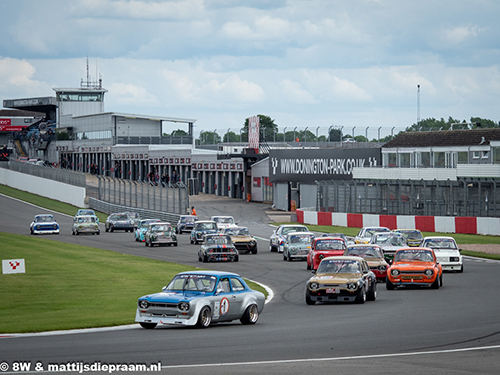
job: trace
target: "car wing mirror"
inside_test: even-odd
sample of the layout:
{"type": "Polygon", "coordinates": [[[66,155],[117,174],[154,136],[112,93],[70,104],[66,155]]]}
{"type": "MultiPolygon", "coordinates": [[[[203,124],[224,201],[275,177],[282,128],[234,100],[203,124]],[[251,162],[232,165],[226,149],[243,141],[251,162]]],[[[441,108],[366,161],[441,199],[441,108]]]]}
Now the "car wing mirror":
{"type": "Polygon", "coordinates": [[[164,291],[165,293],[167,286],[164,286],[162,289],[163,293],[164,291]]]}

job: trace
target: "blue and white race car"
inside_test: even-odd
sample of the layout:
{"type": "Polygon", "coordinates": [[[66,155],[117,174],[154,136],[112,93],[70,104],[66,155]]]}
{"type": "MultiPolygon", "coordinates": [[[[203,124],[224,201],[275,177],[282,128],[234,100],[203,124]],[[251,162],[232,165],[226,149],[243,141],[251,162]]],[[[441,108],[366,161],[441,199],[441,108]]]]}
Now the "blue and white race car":
{"type": "Polygon", "coordinates": [[[160,222],[160,220],[158,219],[144,219],[139,222],[138,226],[135,230],[134,237],[135,235],[135,241],[142,242],[146,241],[145,240],[145,234],[147,230],[150,223],[160,222]]]}
{"type": "Polygon", "coordinates": [[[59,234],[60,228],[53,215],[49,214],[39,214],[34,217],[33,221],[30,225],[30,234],[59,234]]]}
{"type": "Polygon", "coordinates": [[[270,252],[276,251],[282,253],[284,249],[284,245],[287,235],[292,232],[309,232],[308,228],[304,225],[288,224],[284,224],[286,225],[281,225],[277,227],[273,233],[270,238],[270,252]]]}
{"type": "Polygon", "coordinates": [[[250,325],[256,323],[260,314],[264,310],[265,298],[263,293],[251,289],[240,276],[234,273],[215,271],[189,271],[177,274],[161,292],[144,296],[139,298],[135,321],[139,323],[143,328],[152,329],[159,324],[168,325],[208,327],[212,323],[227,322],[239,319],[242,324],[250,325]]]}

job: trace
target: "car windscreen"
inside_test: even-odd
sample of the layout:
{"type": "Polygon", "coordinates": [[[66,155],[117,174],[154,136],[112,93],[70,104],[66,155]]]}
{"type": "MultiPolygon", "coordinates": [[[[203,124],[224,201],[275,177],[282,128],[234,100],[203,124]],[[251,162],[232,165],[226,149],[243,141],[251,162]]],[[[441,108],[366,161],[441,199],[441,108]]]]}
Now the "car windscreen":
{"type": "Polygon", "coordinates": [[[204,275],[189,274],[185,275],[176,275],[164,290],[167,291],[188,291],[209,292],[213,292],[216,284],[217,278],[211,275],[204,275]]]}
{"type": "Polygon", "coordinates": [[[453,250],[457,249],[457,247],[455,241],[451,239],[430,239],[425,241],[425,243],[421,246],[425,247],[429,247],[435,249],[453,249],[453,250]]]}
{"type": "Polygon", "coordinates": [[[209,245],[224,245],[231,244],[231,240],[230,237],[226,236],[210,236],[206,238],[206,244],[209,245]]]}
{"type": "Polygon", "coordinates": [[[330,239],[332,240],[317,240],[315,247],[316,250],[341,250],[345,249],[345,245],[343,241],[330,239]]]}
{"type": "Polygon", "coordinates": [[[361,268],[359,262],[354,260],[342,260],[323,260],[318,268],[317,273],[331,273],[335,274],[342,273],[357,273],[361,272],[361,268]]]}
{"type": "Polygon", "coordinates": [[[369,257],[378,258],[383,258],[383,254],[380,248],[376,247],[351,247],[353,248],[348,248],[346,255],[351,256],[369,257]]]}
{"type": "Polygon", "coordinates": [[[434,259],[431,251],[427,250],[423,250],[419,249],[420,250],[405,250],[401,251],[401,250],[397,252],[394,258],[394,262],[432,262],[434,259]]]}

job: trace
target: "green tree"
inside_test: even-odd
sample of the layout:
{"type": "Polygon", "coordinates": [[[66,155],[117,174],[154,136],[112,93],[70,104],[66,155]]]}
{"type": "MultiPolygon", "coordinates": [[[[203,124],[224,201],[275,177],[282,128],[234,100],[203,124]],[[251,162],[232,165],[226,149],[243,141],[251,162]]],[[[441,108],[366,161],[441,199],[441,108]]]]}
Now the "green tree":
{"type": "Polygon", "coordinates": [[[178,130],[174,130],[171,134],[171,136],[172,136],[182,137],[190,135],[185,131],[181,129],[176,129],[178,130]]]}
{"type": "Polygon", "coordinates": [[[223,138],[223,142],[228,143],[233,143],[238,142],[240,141],[240,137],[239,134],[237,134],[231,131],[225,133],[223,138]]]}
{"type": "Polygon", "coordinates": [[[216,144],[221,142],[221,138],[216,132],[208,131],[201,131],[199,140],[201,145],[205,145],[216,144]]]}
{"type": "Polygon", "coordinates": [[[331,142],[341,142],[342,140],[342,134],[340,129],[332,128],[329,130],[329,134],[328,141],[331,142]]]}
{"type": "MultiPolygon", "coordinates": [[[[270,142],[274,141],[275,137],[278,138],[278,126],[274,122],[274,120],[267,116],[259,114],[259,125],[260,139],[264,138],[265,141],[270,142]]],[[[242,135],[242,140],[246,142],[248,141],[248,134],[249,118],[247,118],[244,123],[242,135]]]]}

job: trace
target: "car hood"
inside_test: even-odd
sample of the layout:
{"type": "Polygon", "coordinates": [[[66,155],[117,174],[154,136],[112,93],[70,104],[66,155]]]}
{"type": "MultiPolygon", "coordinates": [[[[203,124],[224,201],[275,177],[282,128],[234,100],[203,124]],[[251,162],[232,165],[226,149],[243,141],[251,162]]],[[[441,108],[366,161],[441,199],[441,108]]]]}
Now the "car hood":
{"type": "Polygon", "coordinates": [[[459,250],[457,249],[450,249],[448,248],[446,249],[435,248],[433,249],[436,255],[453,255],[459,252],[459,250]]]}
{"type": "Polygon", "coordinates": [[[436,265],[432,262],[418,262],[414,261],[416,262],[398,262],[394,263],[391,265],[391,269],[393,268],[406,269],[419,270],[423,270],[434,267],[436,265]]]}
{"type": "Polygon", "coordinates": [[[163,292],[147,295],[140,298],[140,299],[144,299],[150,302],[169,303],[175,303],[183,301],[191,301],[197,298],[210,296],[214,293],[199,292],[187,291],[170,291],[166,292],[163,292]]]}
{"type": "Polygon", "coordinates": [[[311,278],[310,281],[311,282],[325,283],[326,282],[330,283],[343,284],[352,282],[356,282],[360,279],[361,275],[357,273],[354,273],[350,274],[319,274],[311,278]]]}
{"type": "Polygon", "coordinates": [[[313,252],[313,256],[315,256],[324,255],[325,257],[330,256],[340,256],[344,254],[344,250],[341,250],[334,249],[330,250],[314,250],[313,252]]]}

